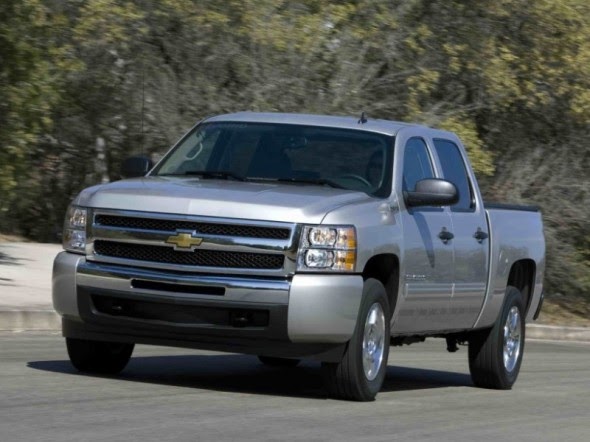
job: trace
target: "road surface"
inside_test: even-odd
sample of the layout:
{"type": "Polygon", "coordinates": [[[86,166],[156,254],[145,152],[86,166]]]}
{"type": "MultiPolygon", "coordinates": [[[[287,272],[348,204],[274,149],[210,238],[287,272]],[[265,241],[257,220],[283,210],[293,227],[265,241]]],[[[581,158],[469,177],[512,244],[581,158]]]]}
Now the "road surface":
{"type": "Polygon", "coordinates": [[[392,347],[384,389],[373,403],[353,403],[327,399],[321,385],[319,364],[310,362],[294,369],[275,369],[261,366],[255,357],[159,347],[138,346],[127,369],[117,378],[80,375],[68,363],[62,339],[57,333],[0,333],[0,441],[160,441],[285,440],[390,441],[394,440],[479,441],[590,441],[590,344],[528,342],[520,378],[512,391],[491,391],[473,387],[468,374],[465,348],[452,355],[445,351],[444,341],[431,339],[424,343],[402,348],[392,347]]]}

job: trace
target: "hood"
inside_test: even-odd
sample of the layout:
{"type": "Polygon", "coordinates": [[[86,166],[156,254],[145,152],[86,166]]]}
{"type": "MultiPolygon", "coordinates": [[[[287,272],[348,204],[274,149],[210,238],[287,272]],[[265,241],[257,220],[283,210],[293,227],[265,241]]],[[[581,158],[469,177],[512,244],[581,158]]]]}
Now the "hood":
{"type": "Polygon", "coordinates": [[[374,199],[363,193],[321,186],[302,184],[268,183],[202,179],[195,177],[146,177],[135,179],[125,180],[92,187],[81,192],[74,203],[81,206],[96,208],[102,208],[201,216],[319,224],[328,212],[348,204],[374,199]]]}

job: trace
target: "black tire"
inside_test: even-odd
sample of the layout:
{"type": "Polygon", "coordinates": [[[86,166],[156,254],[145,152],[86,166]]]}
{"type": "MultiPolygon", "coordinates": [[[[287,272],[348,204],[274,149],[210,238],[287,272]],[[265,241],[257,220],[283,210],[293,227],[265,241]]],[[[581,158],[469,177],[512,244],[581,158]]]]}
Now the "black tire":
{"type": "Polygon", "coordinates": [[[273,367],[296,367],[300,363],[300,359],[293,359],[276,357],[262,356],[258,356],[258,358],[262,364],[273,367]]]}
{"type": "Polygon", "coordinates": [[[330,396],[335,398],[359,401],[373,401],[380,390],[385,378],[389,351],[390,331],[390,318],[389,307],[385,289],[381,282],[375,279],[369,279],[364,282],[362,301],[360,306],[355,330],[351,339],[348,344],[342,359],[339,363],[322,363],[322,370],[324,378],[324,382],[330,396]],[[363,350],[363,340],[367,318],[374,304],[379,304],[384,316],[384,332],[383,351],[380,365],[373,379],[369,379],[365,373],[362,356],[363,350]]]}
{"type": "Polygon", "coordinates": [[[76,369],[82,372],[90,372],[102,374],[116,374],[122,371],[126,366],[129,361],[134,348],[134,344],[96,341],[78,339],[70,338],[66,338],[66,344],[69,357],[72,364],[76,369]]]}
{"type": "Polygon", "coordinates": [[[524,353],[525,335],[525,313],[522,295],[516,287],[507,286],[503,308],[493,328],[475,332],[470,336],[468,353],[469,357],[469,366],[472,380],[477,387],[506,390],[511,388],[518,377],[524,353]],[[518,310],[520,321],[518,326],[513,328],[519,332],[519,345],[513,368],[504,364],[504,356],[505,328],[509,314],[514,307],[518,310]]]}

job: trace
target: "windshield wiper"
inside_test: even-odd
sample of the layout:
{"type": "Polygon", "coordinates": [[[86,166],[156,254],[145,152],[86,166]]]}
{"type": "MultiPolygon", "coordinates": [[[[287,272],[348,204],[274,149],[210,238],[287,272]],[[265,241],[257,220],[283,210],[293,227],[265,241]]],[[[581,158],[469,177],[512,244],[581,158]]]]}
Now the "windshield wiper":
{"type": "Polygon", "coordinates": [[[179,173],[169,174],[160,174],[160,176],[181,176],[192,175],[199,176],[206,179],[226,179],[231,178],[240,181],[264,181],[275,182],[298,183],[321,185],[326,185],[334,188],[345,189],[347,188],[338,183],[329,179],[323,178],[282,178],[250,177],[245,177],[230,171],[218,171],[196,170],[192,171],[190,170],[179,173]]]}
{"type": "Polygon", "coordinates": [[[231,178],[240,181],[244,181],[247,179],[240,175],[230,171],[218,171],[196,170],[192,171],[190,170],[179,173],[171,174],[165,174],[168,175],[182,176],[185,175],[192,175],[199,176],[206,179],[226,179],[231,178]]]}
{"type": "Polygon", "coordinates": [[[276,181],[282,182],[301,183],[321,185],[326,185],[335,188],[341,189],[345,189],[347,188],[338,183],[332,180],[324,178],[277,178],[276,181]]]}

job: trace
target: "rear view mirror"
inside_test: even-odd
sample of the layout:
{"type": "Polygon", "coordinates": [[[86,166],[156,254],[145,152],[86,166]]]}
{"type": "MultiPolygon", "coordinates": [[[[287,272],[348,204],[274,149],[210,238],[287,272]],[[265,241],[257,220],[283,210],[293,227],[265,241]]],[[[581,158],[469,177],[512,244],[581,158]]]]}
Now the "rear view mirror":
{"type": "Polygon", "coordinates": [[[288,137],[282,142],[282,146],[283,150],[288,149],[300,149],[304,147],[308,144],[308,140],[305,136],[299,135],[293,135],[288,137]]]}
{"type": "Polygon", "coordinates": [[[145,176],[153,166],[152,161],[148,157],[144,156],[133,156],[135,157],[130,157],[124,160],[121,167],[121,174],[122,178],[132,178],[145,176]]]}
{"type": "Polygon", "coordinates": [[[425,179],[417,182],[414,191],[410,191],[404,192],[404,196],[406,204],[411,207],[426,206],[446,206],[456,204],[459,199],[459,195],[456,186],[451,182],[441,179],[425,179]]]}

